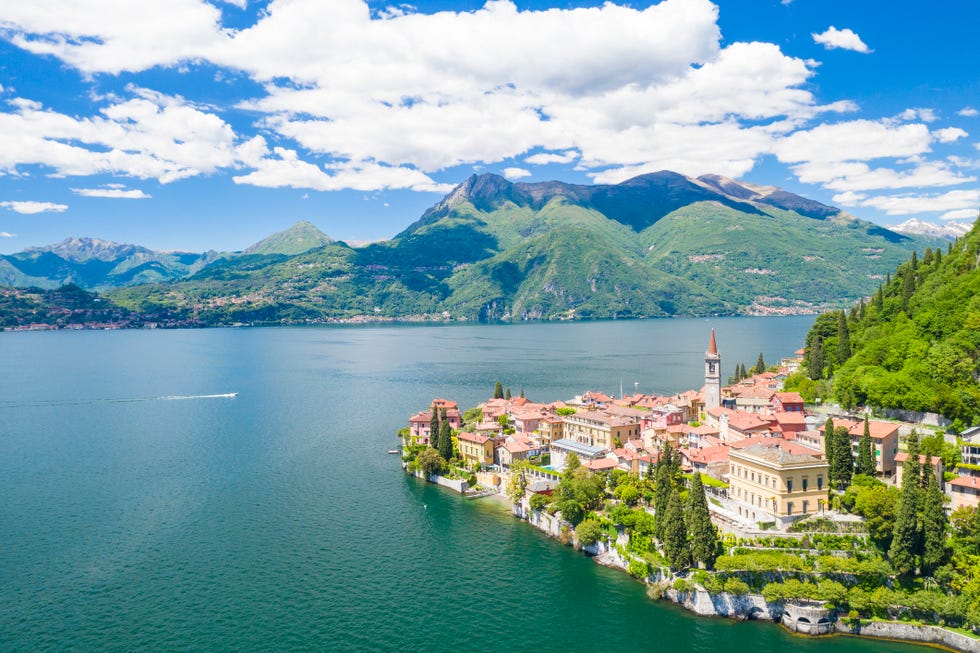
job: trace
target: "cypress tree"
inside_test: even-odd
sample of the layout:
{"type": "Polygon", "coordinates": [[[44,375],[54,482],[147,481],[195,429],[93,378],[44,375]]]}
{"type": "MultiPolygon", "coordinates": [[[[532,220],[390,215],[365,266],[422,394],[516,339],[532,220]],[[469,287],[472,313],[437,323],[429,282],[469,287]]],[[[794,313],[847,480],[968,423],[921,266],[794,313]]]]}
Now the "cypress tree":
{"type": "Polygon", "coordinates": [[[831,476],[837,483],[839,489],[843,489],[850,485],[853,474],[854,466],[850,440],[850,435],[846,427],[836,427],[833,444],[835,450],[834,457],[834,463],[835,467],[831,467],[830,472],[831,476]]]}
{"type": "Polygon", "coordinates": [[[866,303],[863,297],[859,301],[858,320],[863,321],[866,315],[866,303]]]}
{"type": "Polygon", "coordinates": [[[740,364],[741,379],[743,379],[748,378],[749,374],[745,364],[744,362],[740,364]]]}
{"type": "Polygon", "coordinates": [[[923,265],[930,265],[933,261],[933,253],[931,247],[927,247],[924,253],[923,261],[923,265]]]}
{"type": "Polygon", "coordinates": [[[938,248],[936,249],[934,263],[937,268],[939,267],[942,261],[942,254],[941,250],[938,248]]]}
{"type": "Polygon", "coordinates": [[[911,256],[910,263],[911,270],[915,271],[917,268],[918,264],[916,251],[913,251],[911,256]]]}
{"type": "Polygon", "coordinates": [[[440,425],[438,446],[438,450],[441,456],[448,462],[453,456],[452,430],[448,420],[443,420],[440,425]]]}
{"type": "Polygon", "coordinates": [[[763,357],[763,353],[760,351],[757,361],[756,365],[754,369],[756,374],[760,374],[766,371],[766,365],[763,357]]]}
{"type": "Polygon", "coordinates": [[[844,311],[840,311],[838,318],[838,341],[837,352],[838,364],[843,364],[851,355],[851,351],[849,339],[849,331],[847,323],[847,319],[844,311]]]}
{"type": "Polygon", "coordinates": [[[920,486],[918,454],[919,456],[918,435],[913,431],[908,440],[908,458],[903,468],[902,493],[898,512],[895,523],[893,540],[889,552],[889,557],[895,570],[900,574],[905,575],[911,574],[915,569],[920,540],[919,533],[918,514],[920,486]]]}
{"type": "Polygon", "coordinates": [[[432,409],[432,415],[430,419],[430,431],[429,442],[432,447],[438,449],[439,423],[438,411],[434,406],[432,409]]]}
{"type": "Polygon", "coordinates": [[[926,487],[923,493],[920,520],[922,527],[922,555],[921,566],[923,574],[929,575],[945,562],[947,551],[945,542],[949,524],[944,507],[944,493],[940,490],[933,468],[926,466],[926,487]]]}
{"type": "Polygon", "coordinates": [[[717,547],[717,536],[715,528],[711,521],[703,484],[700,473],[695,471],[692,476],[687,502],[687,508],[686,515],[688,532],[691,537],[691,553],[693,561],[710,568],[714,561],[717,547]]]}
{"type": "Polygon", "coordinates": [[[497,381],[494,390],[493,398],[497,399],[501,399],[505,397],[504,396],[502,385],[500,381],[497,381]]]}
{"type": "Polygon", "coordinates": [[[891,276],[890,272],[886,272],[885,283],[885,284],[886,289],[891,283],[891,276]]]}
{"type": "Polygon", "coordinates": [[[671,469],[672,450],[668,441],[660,452],[660,457],[656,466],[654,490],[654,507],[655,511],[654,532],[655,538],[662,542],[664,537],[664,528],[667,522],[667,507],[673,487],[673,473],[671,469]]]}
{"type": "Polygon", "coordinates": [[[857,473],[870,476],[874,476],[876,471],[876,466],[872,451],[872,442],[870,434],[869,420],[866,415],[864,422],[864,428],[862,436],[859,442],[858,450],[857,473]]]}
{"type": "Polygon", "coordinates": [[[506,389],[505,398],[507,400],[511,400],[512,397],[510,388],[509,387],[506,389]]]}
{"type": "Polygon", "coordinates": [[[687,532],[679,495],[675,487],[670,493],[666,510],[666,524],[664,530],[663,546],[666,560],[671,568],[676,571],[689,567],[691,554],[687,539],[687,532]]]}
{"type": "Polygon", "coordinates": [[[520,398],[526,398],[525,395],[525,391],[523,387],[521,387],[519,395],[520,398]]]}
{"type": "Polygon", "coordinates": [[[809,353],[808,367],[809,377],[813,380],[820,380],[823,376],[823,372],[824,366],[823,362],[822,341],[821,336],[815,337],[809,353]]]}
{"type": "Polygon", "coordinates": [[[834,477],[835,465],[835,457],[837,449],[834,443],[835,429],[832,418],[828,417],[825,423],[824,436],[824,448],[825,458],[829,467],[828,474],[832,482],[834,477]]]}
{"type": "Polygon", "coordinates": [[[915,290],[915,276],[914,272],[911,268],[907,268],[904,274],[902,296],[902,310],[909,314],[909,301],[915,290]]]}
{"type": "Polygon", "coordinates": [[[878,291],[875,296],[875,305],[879,313],[883,312],[884,304],[884,290],[882,285],[879,285],[878,291]]]}

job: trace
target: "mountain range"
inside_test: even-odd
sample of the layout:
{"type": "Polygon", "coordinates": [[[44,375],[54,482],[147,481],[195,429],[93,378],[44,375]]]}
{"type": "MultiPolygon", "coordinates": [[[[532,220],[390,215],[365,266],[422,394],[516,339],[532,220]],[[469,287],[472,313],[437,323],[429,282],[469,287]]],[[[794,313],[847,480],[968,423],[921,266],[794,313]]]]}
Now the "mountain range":
{"type": "Polygon", "coordinates": [[[0,283],[54,287],[67,281],[106,292],[108,298],[131,311],[179,310],[207,323],[293,323],[356,318],[555,319],[798,312],[809,312],[871,294],[885,274],[913,252],[938,243],[937,237],[901,234],[855,218],[838,209],[774,187],[758,186],[715,175],[693,178],[667,171],[639,176],[616,185],[577,185],[558,182],[514,183],[492,173],[470,177],[393,239],[357,248],[332,240],[309,223],[299,223],[238,253],[165,253],[81,238],[0,258],[0,283]]]}
{"type": "Polygon", "coordinates": [[[945,239],[949,241],[953,241],[967,234],[971,229],[972,223],[960,221],[951,221],[941,225],[923,221],[915,218],[911,218],[897,225],[890,225],[886,228],[899,233],[910,235],[919,235],[945,239]]]}

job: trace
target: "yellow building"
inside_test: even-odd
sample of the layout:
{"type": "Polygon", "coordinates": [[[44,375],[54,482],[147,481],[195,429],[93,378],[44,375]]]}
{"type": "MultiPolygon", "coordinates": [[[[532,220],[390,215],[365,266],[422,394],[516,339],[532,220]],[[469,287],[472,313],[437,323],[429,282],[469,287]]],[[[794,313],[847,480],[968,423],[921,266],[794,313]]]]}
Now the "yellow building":
{"type": "Polygon", "coordinates": [[[593,411],[581,411],[563,418],[562,430],[564,439],[580,443],[609,449],[613,448],[615,440],[621,446],[631,439],[640,438],[640,424],[636,418],[611,415],[593,411]]]}
{"type": "Polygon", "coordinates": [[[476,434],[465,432],[458,433],[458,445],[461,457],[468,462],[475,463],[485,466],[491,466],[494,462],[494,441],[485,435],[476,434]]]}
{"type": "Polygon", "coordinates": [[[538,425],[537,432],[542,446],[546,448],[553,442],[563,438],[563,421],[559,418],[548,418],[540,421],[538,425]]]}
{"type": "Polygon", "coordinates": [[[736,503],[739,514],[747,519],[758,522],[775,521],[778,526],[784,526],[799,516],[817,513],[824,507],[827,496],[829,466],[820,453],[790,442],[757,444],[740,449],[732,449],[730,453],[729,495],[736,503]]]}

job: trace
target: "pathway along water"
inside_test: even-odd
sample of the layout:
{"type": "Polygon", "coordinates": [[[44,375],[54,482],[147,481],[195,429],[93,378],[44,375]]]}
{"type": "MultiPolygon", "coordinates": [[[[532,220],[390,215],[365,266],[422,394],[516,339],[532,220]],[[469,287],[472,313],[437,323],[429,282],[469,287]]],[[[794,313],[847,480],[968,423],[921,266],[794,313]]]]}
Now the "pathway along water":
{"type": "Polygon", "coordinates": [[[0,338],[0,650],[309,649],[346,651],[469,650],[590,651],[600,649],[712,651],[912,651],[912,647],[841,638],[819,641],[797,638],[770,624],[696,618],[668,604],[647,600],[642,585],[553,542],[489,500],[469,501],[400,473],[398,457],[386,455],[406,417],[437,395],[470,406],[489,395],[496,379],[537,399],[565,398],[590,386],[608,392],[638,382],[640,391],[668,391],[697,386],[708,329],[716,327],[726,375],[736,362],[752,363],[761,349],[769,360],[796,349],[811,321],[803,318],[745,318],[504,326],[11,333],[0,338]],[[105,401],[134,398],[231,394],[238,396],[179,401],[105,401]]]}

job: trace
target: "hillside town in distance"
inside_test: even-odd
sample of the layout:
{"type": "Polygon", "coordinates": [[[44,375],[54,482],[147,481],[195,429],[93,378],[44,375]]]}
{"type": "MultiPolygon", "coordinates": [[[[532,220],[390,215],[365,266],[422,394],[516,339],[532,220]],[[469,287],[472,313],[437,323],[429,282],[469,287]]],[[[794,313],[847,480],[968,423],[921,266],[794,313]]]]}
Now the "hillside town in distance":
{"type": "MultiPolygon", "coordinates": [[[[450,457],[459,464],[458,472],[471,471],[469,492],[495,490],[505,495],[510,472],[516,465],[532,479],[527,492],[551,495],[570,458],[593,474],[618,470],[643,478],[650,477],[665,450],[678,457],[683,474],[699,473],[709,494],[711,518],[720,531],[747,534],[769,531],[786,532],[795,522],[817,516],[849,522],[860,518],[837,510],[830,497],[832,478],[826,438],[829,423],[837,434],[845,430],[855,466],[858,462],[862,438],[869,437],[875,478],[900,488],[907,458],[905,438],[917,428],[922,436],[937,430],[933,427],[839,413],[819,405],[807,406],[799,393],[782,391],[783,381],[801,368],[803,349],[772,367],[752,368],[751,373],[729,385],[721,385],[721,356],[712,330],[704,360],[704,387],[671,396],[636,394],[616,397],[592,390],[568,400],[541,404],[522,396],[495,396],[464,415],[455,401],[440,398],[409,418],[408,428],[403,430],[405,452],[430,444],[431,430],[446,422],[453,439],[450,457]]],[[[960,462],[952,474],[939,456],[918,455],[918,469],[929,469],[946,496],[947,512],[963,506],[978,507],[980,488],[980,426],[959,434],[945,434],[946,442],[960,447],[960,462]]]]}

